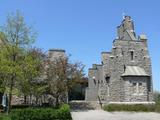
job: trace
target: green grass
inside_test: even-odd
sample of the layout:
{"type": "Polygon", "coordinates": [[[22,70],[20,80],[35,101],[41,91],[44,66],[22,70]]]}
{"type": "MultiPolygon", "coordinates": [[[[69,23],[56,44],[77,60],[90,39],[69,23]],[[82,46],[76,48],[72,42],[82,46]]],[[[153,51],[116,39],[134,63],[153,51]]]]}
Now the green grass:
{"type": "Polygon", "coordinates": [[[133,105],[119,104],[108,104],[110,105],[106,105],[102,108],[106,111],[112,112],[115,111],[122,111],[133,112],[131,111],[138,112],[160,112],[160,104],[151,105],[147,105],[139,104],[133,105]]]}
{"type": "Polygon", "coordinates": [[[11,120],[9,116],[10,115],[0,113],[0,120],[11,120]]]}

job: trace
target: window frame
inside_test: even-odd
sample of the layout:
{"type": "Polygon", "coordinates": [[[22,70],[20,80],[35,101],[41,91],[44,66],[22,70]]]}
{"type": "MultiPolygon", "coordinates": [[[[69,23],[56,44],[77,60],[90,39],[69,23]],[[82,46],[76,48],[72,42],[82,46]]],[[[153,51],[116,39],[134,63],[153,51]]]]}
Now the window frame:
{"type": "Polygon", "coordinates": [[[132,92],[133,90],[133,95],[144,95],[144,92],[142,91],[140,91],[140,87],[143,87],[143,82],[132,82],[132,90],[133,88],[132,92]],[[134,90],[135,88],[133,87],[136,87],[136,90],[134,90]],[[134,92],[135,91],[137,92],[134,92]]]}

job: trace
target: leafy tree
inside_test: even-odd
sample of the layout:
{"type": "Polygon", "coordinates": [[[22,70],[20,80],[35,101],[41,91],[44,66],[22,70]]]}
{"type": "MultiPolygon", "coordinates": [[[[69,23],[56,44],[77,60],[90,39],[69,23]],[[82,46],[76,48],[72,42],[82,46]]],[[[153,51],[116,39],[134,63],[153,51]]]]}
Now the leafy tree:
{"type": "MultiPolygon", "coordinates": [[[[0,60],[0,65],[3,65],[1,66],[0,67],[0,93],[4,93],[6,84],[6,80],[5,82],[7,76],[6,76],[5,72],[6,70],[2,68],[4,68],[3,64],[4,66],[4,62],[3,59],[0,60]]],[[[0,48],[2,48],[2,47],[1,45],[3,44],[4,39],[5,40],[4,36],[5,37],[4,33],[0,32],[0,44],[0,48]]],[[[2,58],[4,57],[2,53],[1,55],[2,51],[2,49],[1,50],[0,53],[0,58],[2,58]]]]}
{"type": "Polygon", "coordinates": [[[75,81],[80,80],[84,77],[84,66],[80,63],[73,63],[69,62],[69,57],[59,57],[54,60],[48,60],[47,65],[47,77],[48,93],[54,97],[56,101],[55,102],[56,106],[57,106],[63,101],[67,102],[68,98],[68,93],[69,91],[75,83],[75,81]]]}
{"type": "Polygon", "coordinates": [[[154,94],[154,101],[158,104],[160,105],[160,92],[159,91],[155,91],[154,94]]]}
{"type": "MultiPolygon", "coordinates": [[[[1,65],[2,65],[1,69],[4,73],[3,77],[4,76],[7,76],[7,79],[4,80],[7,81],[7,84],[9,88],[9,105],[11,109],[12,94],[13,90],[14,87],[18,88],[18,83],[20,80],[24,80],[23,75],[23,70],[22,70],[25,59],[26,61],[26,56],[25,58],[27,48],[34,42],[35,38],[35,34],[32,30],[32,27],[27,26],[24,21],[24,17],[21,15],[19,11],[17,11],[16,14],[9,14],[7,18],[6,24],[2,27],[2,30],[5,36],[5,39],[2,46],[1,45],[2,51],[0,56],[1,58],[1,65]]],[[[27,59],[28,61],[28,58],[27,59]]]]}
{"type": "MultiPolygon", "coordinates": [[[[29,50],[29,55],[31,58],[30,62],[33,62],[28,66],[29,68],[28,70],[26,66],[26,68],[25,73],[27,73],[26,76],[27,80],[28,78],[27,82],[29,85],[29,91],[28,89],[29,94],[27,95],[30,95],[30,100],[32,95],[36,97],[36,105],[38,100],[41,97],[45,91],[46,87],[46,85],[44,83],[45,65],[45,61],[47,58],[47,57],[43,51],[41,49],[37,48],[33,48],[29,50]],[[30,66],[31,64],[32,66],[32,67],[30,66]]],[[[25,91],[24,93],[26,93],[25,91]]],[[[31,101],[30,102],[31,104],[31,101]]]]}
{"type": "Polygon", "coordinates": [[[24,96],[24,103],[26,103],[26,98],[29,94],[31,97],[32,93],[34,95],[39,95],[41,90],[42,93],[42,87],[39,86],[39,84],[37,89],[37,84],[41,83],[39,82],[41,81],[38,81],[41,76],[44,72],[44,65],[43,61],[47,58],[46,57],[42,50],[38,48],[32,48],[31,50],[30,48],[24,57],[24,60],[22,62],[22,68],[23,80],[22,78],[20,83],[19,81],[20,91],[24,96]]]}

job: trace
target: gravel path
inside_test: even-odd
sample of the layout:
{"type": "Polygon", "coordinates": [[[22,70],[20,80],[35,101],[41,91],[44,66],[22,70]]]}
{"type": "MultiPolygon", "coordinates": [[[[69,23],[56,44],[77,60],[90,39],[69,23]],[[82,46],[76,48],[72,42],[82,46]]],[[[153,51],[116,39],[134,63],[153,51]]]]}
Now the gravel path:
{"type": "Polygon", "coordinates": [[[101,110],[87,110],[85,111],[73,111],[71,112],[73,120],[160,120],[160,114],[156,113],[144,113],[128,112],[108,112],[101,110]]]}

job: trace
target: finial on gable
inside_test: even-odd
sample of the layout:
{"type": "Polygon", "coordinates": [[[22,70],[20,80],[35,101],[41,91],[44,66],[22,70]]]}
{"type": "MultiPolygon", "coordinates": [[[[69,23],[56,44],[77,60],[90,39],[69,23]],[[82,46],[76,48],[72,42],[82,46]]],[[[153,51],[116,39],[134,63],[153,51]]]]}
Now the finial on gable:
{"type": "Polygon", "coordinates": [[[123,21],[125,18],[125,12],[123,12],[122,15],[123,21]]]}

